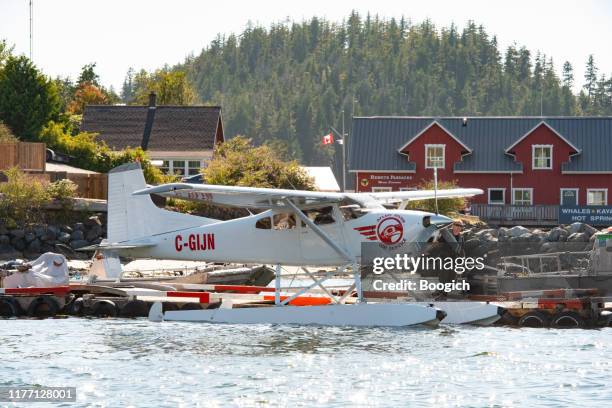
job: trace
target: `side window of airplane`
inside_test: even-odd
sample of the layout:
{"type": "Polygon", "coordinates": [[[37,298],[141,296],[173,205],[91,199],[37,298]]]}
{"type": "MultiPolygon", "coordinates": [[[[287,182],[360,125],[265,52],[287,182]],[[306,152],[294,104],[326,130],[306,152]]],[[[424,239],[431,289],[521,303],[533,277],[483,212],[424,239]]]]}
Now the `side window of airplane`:
{"type": "Polygon", "coordinates": [[[356,219],[366,214],[362,210],[361,212],[361,207],[357,204],[346,201],[340,202],[340,209],[343,216],[344,221],[348,221],[354,219],[356,219]]]}
{"type": "Polygon", "coordinates": [[[281,213],[273,215],[273,230],[288,230],[296,228],[296,222],[294,214],[286,213],[281,213]]]}
{"type": "Polygon", "coordinates": [[[272,226],[271,218],[269,217],[263,217],[256,221],[255,227],[258,229],[265,229],[270,230],[272,226]]]}
{"type": "MultiPolygon", "coordinates": [[[[319,225],[323,225],[332,224],[336,221],[333,217],[333,207],[329,206],[325,207],[316,209],[303,210],[303,212],[314,224],[319,225]]],[[[302,221],[302,227],[304,224],[302,221]]]]}

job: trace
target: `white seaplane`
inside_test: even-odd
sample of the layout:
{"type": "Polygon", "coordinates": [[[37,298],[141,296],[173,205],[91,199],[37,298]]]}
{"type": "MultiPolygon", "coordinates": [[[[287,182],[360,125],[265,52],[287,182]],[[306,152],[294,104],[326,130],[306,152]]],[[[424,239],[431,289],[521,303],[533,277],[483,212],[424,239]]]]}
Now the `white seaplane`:
{"type": "Polygon", "coordinates": [[[230,296],[222,297],[220,307],[215,309],[163,311],[159,301],[152,306],[149,316],[151,320],[167,320],[236,323],[257,323],[382,326],[436,325],[446,315],[457,323],[491,321],[499,317],[497,307],[483,303],[457,302],[457,308],[446,308],[445,313],[433,305],[412,303],[368,302],[364,300],[360,277],[361,242],[378,242],[385,245],[393,245],[406,241],[424,242],[438,229],[448,225],[453,221],[445,216],[419,211],[386,209],[382,204],[403,201],[433,198],[468,197],[483,193],[478,189],[464,189],[370,193],[335,193],[180,183],[147,186],[138,162],[115,167],[109,174],[108,211],[108,239],[97,247],[108,260],[117,259],[119,254],[139,258],[145,258],[269,264],[276,265],[274,304],[257,307],[240,307],[230,296]],[[164,210],[153,204],[150,194],[207,202],[216,205],[256,209],[262,212],[237,219],[224,221],[164,210]],[[294,293],[281,294],[281,266],[299,266],[313,280],[312,284],[294,293]],[[352,273],[352,283],[348,289],[334,295],[322,283],[337,273],[352,273]],[[326,296],[329,304],[305,302],[310,307],[296,306],[315,287],[326,296]],[[315,276],[306,268],[313,266],[335,267],[323,276],[315,276]]]}

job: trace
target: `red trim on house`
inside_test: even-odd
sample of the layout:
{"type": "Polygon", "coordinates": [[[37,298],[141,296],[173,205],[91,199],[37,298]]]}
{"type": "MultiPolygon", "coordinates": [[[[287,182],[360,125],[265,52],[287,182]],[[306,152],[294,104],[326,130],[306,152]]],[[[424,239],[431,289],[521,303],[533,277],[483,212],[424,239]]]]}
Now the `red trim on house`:
{"type": "Polygon", "coordinates": [[[509,153],[513,151],[515,147],[521,143],[542,126],[546,127],[549,130],[571,148],[575,153],[579,153],[579,149],[572,145],[564,136],[559,133],[547,123],[542,121],[533,128],[510,145],[505,151],[509,153]]]}
{"type": "Polygon", "coordinates": [[[446,134],[454,140],[467,152],[473,151],[459,139],[439,123],[436,121],[434,121],[431,123],[415,136],[410,140],[403,145],[397,150],[400,152],[404,152],[412,143],[418,139],[424,134],[430,130],[434,126],[439,128],[446,134]]]}

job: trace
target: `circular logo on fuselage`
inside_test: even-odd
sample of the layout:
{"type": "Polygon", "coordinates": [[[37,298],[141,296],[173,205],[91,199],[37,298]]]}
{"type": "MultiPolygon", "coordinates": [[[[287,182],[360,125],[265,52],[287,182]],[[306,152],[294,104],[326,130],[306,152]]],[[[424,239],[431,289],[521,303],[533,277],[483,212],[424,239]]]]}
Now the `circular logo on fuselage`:
{"type": "Polygon", "coordinates": [[[377,228],[377,236],[380,242],[389,245],[393,245],[401,241],[403,237],[403,227],[402,223],[400,219],[392,216],[384,218],[378,223],[377,228]]]}

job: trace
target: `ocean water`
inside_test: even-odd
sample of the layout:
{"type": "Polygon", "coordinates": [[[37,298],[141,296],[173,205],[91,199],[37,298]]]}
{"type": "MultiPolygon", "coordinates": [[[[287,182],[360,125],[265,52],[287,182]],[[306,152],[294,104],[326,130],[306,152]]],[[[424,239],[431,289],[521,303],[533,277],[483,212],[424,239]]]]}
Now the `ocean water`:
{"type": "MultiPolygon", "coordinates": [[[[491,327],[485,328],[464,326],[431,328],[341,328],[253,325],[219,325],[175,322],[151,323],[146,320],[66,318],[41,320],[0,320],[0,386],[48,385],[77,387],[77,403],[51,404],[47,406],[153,407],[300,406],[383,406],[552,407],[563,406],[612,407],[612,329],[590,330],[565,330],[491,327]]],[[[35,408],[45,404],[26,404],[35,408]]]]}

